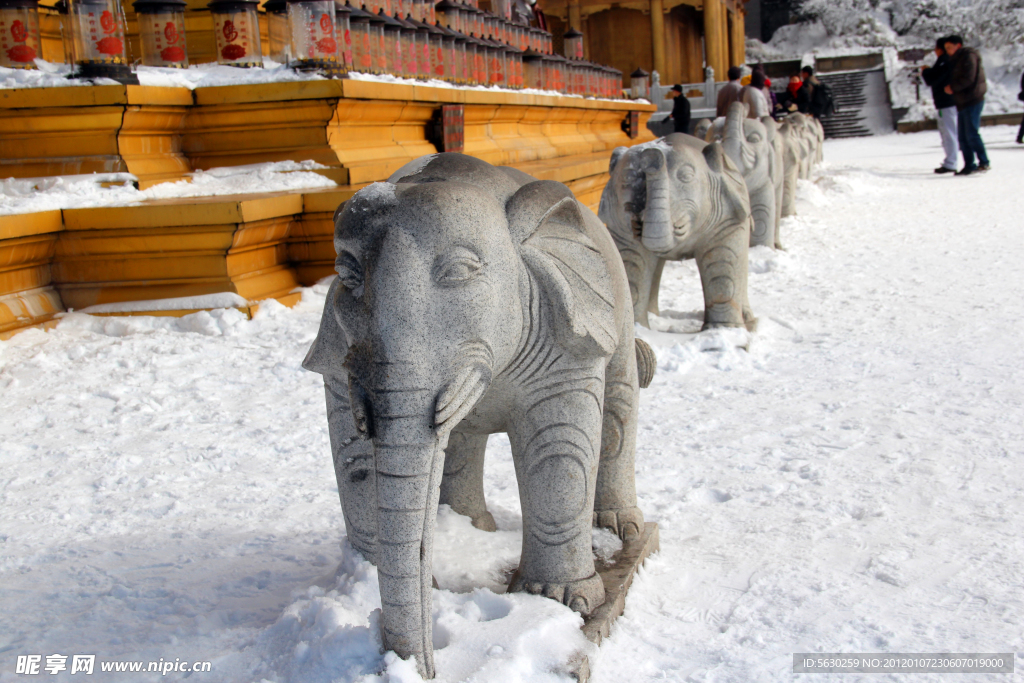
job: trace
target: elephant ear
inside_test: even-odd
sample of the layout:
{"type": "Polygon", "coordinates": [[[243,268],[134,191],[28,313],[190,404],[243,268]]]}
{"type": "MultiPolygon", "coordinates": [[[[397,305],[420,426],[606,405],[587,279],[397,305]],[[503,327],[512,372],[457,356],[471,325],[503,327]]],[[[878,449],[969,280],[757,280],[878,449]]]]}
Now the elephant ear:
{"type": "Polygon", "coordinates": [[[302,363],[303,368],[330,378],[345,380],[347,373],[342,364],[348,354],[349,344],[346,334],[338,322],[335,312],[335,300],[340,283],[339,279],[335,278],[331,285],[326,298],[319,331],[302,363]]]}
{"type": "Polygon", "coordinates": [[[628,151],[628,147],[620,146],[614,149],[611,155],[609,165],[609,173],[613,173],[622,156],[628,151]]]}
{"type": "Polygon", "coordinates": [[[522,187],[507,203],[506,208],[511,236],[519,245],[524,262],[538,281],[553,309],[556,335],[565,346],[584,353],[610,354],[618,343],[615,321],[615,300],[612,280],[604,257],[588,233],[580,205],[567,187],[554,181],[537,181],[522,187]]]}

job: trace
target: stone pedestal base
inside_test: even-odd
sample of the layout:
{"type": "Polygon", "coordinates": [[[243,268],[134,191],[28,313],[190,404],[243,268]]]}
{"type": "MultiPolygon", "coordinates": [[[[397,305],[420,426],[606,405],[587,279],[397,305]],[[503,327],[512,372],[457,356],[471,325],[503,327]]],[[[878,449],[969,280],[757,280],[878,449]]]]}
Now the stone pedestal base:
{"type": "MultiPolygon", "coordinates": [[[[585,618],[582,630],[589,640],[598,645],[610,632],[612,624],[623,613],[626,595],[636,573],[650,555],[658,551],[660,547],[659,531],[657,523],[647,522],[641,536],[635,540],[625,543],[623,549],[614,555],[612,564],[597,562],[597,570],[604,583],[606,594],[606,601],[590,616],[585,618]]],[[[590,663],[586,655],[581,653],[568,663],[568,672],[580,683],[587,683],[590,676],[590,663]]]]}

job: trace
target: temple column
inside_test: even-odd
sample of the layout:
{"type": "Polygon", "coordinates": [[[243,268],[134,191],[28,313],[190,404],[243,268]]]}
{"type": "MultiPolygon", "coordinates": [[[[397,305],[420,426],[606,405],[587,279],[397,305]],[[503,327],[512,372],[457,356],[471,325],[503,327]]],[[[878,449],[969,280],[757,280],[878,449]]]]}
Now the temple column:
{"type": "Polygon", "coordinates": [[[725,48],[722,44],[723,30],[723,6],[721,0],[704,0],[704,31],[705,63],[714,69],[714,76],[716,81],[722,81],[726,79],[727,71],[727,60],[725,48]]]}
{"type": "Polygon", "coordinates": [[[652,43],[652,61],[654,70],[658,71],[662,78],[666,78],[664,13],[663,6],[663,0],[650,0],[650,12],[652,43]]]}
{"type": "MultiPolygon", "coordinates": [[[[720,16],[719,28],[721,37],[720,44],[720,60],[723,69],[727,71],[730,65],[730,40],[728,16],[728,7],[725,0],[720,0],[719,9],[719,18],[720,16]]],[[[724,76],[722,80],[726,80],[724,76]]]]}
{"type": "Polygon", "coordinates": [[[568,21],[569,27],[578,31],[581,31],[582,27],[581,14],[579,0],[568,0],[568,21]]]}
{"type": "Polygon", "coordinates": [[[745,42],[746,38],[745,31],[745,11],[741,10],[735,13],[736,23],[735,31],[736,39],[736,54],[737,64],[744,64],[746,60],[745,51],[745,42]]]}

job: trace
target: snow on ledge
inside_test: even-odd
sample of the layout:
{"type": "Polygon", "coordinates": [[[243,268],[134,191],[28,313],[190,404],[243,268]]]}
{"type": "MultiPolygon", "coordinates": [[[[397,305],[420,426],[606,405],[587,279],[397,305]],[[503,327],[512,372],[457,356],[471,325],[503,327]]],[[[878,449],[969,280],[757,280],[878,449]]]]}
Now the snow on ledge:
{"type": "MultiPolygon", "coordinates": [[[[264,68],[242,68],[210,63],[194,65],[184,69],[138,66],[135,71],[141,85],[157,87],[183,87],[191,90],[200,87],[206,87],[299,81],[325,80],[325,76],[315,73],[299,72],[264,57],[264,68]]],[[[35,59],[36,69],[13,69],[0,67],[0,89],[48,88],[55,87],[77,87],[93,85],[120,85],[117,81],[109,79],[71,79],[72,65],[47,62],[40,59],[35,59]]]]}
{"type": "MultiPolygon", "coordinates": [[[[209,63],[192,65],[185,69],[143,66],[138,66],[135,71],[141,85],[156,87],[180,87],[192,90],[197,88],[268,83],[326,80],[323,75],[313,72],[299,72],[264,56],[264,67],[242,68],[209,63]]],[[[37,58],[35,71],[0,67],[0,89],[46,88],[53,87],[77,87],[91,85],[119,85],[116,81],[108,79],[81,80],[69,77],[73,68],[69,65],[46,62],[37,58]]],[[[619,102],[624,100],[590,98],[548,90],[526,88],[518,90],[493,86],[471,85],[458,85],[435,79],[425,81],[394,76],[351,72],[346,77],[351,80],[408,85],[446,89],[498,92],[619,102]]],[[[648,104],[647,100],[636,100],[641,104],[648,104]]]]}
{"type": "Polygon", "coordinates": [[[157,311],[175,311],[205,309],[236,308],[249,306],[249,301],[234,292],[221,292],[212,294],[195,296],[101,304],[80,309],[74,312],[87,314],[108,313],[123,313],[157,311]]]}
{"type": "Polygon", "coordinates": [[[62,209],[137,205],[147,200],[175,198],[263,193],[329,187],[336,187],[336,182],[311,171],[327,167],[310,160],[299,162],[287,161],[218,168],[194,172],[188,179],[158,184],[140,192],[131,183],[135,178],[129,174],[101,174],[23,179],[11,178],[0,181],[0,215],[20,214],[62,209]],[[100,185],[112,181],[125,183],[108,187],[100,185]]]}

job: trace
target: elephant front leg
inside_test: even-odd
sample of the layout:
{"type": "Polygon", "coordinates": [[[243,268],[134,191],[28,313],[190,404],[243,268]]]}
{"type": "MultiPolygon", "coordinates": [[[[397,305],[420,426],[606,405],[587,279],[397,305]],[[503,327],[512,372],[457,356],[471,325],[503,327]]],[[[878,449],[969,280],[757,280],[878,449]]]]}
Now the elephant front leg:
{"type": "Polygon", "coordinates": [[[635,456],[638,410],[637,356],[633,336],[627,333],[607,366],[605,385],[601,448],[595,500],[593,526],[612,529],[623,541],[638,537],[644,526],[643,514],[637,506],[635,479],[635,456]]]}
{"type": "Polygon", "coordinates": [[[658,292],[664,260],[657,257],[650,251],[637,242],[631,242],[627,245],[623,244],[621,238],[616,237],[616,241],[626,272],[633,305],[634,320],[646,328],[650,328],[648,313],[658,314],[658,292]]]}
{"type": "Polygon", "coordinates": [[[749,246],[762,246],[775,247],[775,188],[773,184],[766,184],[756,190],[750,192],[751,214],[754,222],[754,226],[750,236],[749,246]]]}
{"type": "Polygon", "coordinates": [[[795,198],[799,170],[796,162],[786,168],[783,187],[782,216],[785,217],[796,215],[795,198]]]}
{"type": "Polygon", "coordinates": [[[330,441],[339,494],[349,542],[372,563],[376,563],[377,541],[377,515],[376,484],[373,445],[359,436],[353,417],[347,383],[342,380],[324,375],[330,441]]]}
{"type": "Polygon", "coordinates": [[[545,374],[544,385],[529,391],[513,419],[509,435],[516,467],[523,513],[523,536],[521,561],[509,587],[509,591],[523,591],[552,598],[587,616],[605,600],[604,588],[593,562],[591,530],[601,433],[603,367],[587,371],[549,369],[545,374]]]}
{"type": "Polygon", "coordinates": [[[484,459],[488,434],[468,434],[453,432],[449,438],[448,446],[445,451],[445,462],[440,494],[440,503],[447,504],[457,513],[470,517],[474,527],[487,531],[496,531],[496,526],[493,517],[486,509],[483,487],[483,477],[484,459]]]}
{"type": "Polygon", "coordinates": [[[714,327],[734,327],[745,326],[749,329],[756,323],[748,303],[747,290],[749,239],[749,223],[738,223],[724,229],[717,234],[715,239],[696,255],[705,301],[705,316],[703,329],[714,327]]]}

